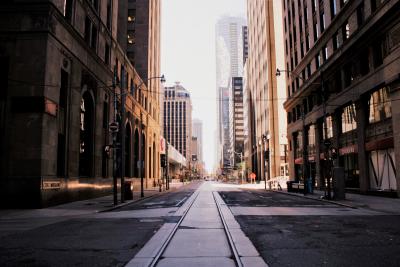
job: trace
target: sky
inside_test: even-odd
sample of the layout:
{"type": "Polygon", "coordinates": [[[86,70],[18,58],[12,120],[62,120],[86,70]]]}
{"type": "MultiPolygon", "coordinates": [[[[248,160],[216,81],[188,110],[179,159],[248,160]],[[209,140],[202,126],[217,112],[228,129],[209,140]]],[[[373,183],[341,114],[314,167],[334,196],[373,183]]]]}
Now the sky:
{"type": "Polygon", "coordinates": [[[191,94],[193,109],[192,117],[200,119],[203,123],[203,157],[208,171],[213,170],[215,163],[216,145],[215,147],[216,137],[217,110],[216,105],[216,67],[215,44],[215,26],[218,19],[224,15],[239,16],[246,17],[246,0],[162,0],[161,43],[161,71],[165,76],[167,81],[165,85],[168,86],[174,85],[178,80],[191,94]]]}

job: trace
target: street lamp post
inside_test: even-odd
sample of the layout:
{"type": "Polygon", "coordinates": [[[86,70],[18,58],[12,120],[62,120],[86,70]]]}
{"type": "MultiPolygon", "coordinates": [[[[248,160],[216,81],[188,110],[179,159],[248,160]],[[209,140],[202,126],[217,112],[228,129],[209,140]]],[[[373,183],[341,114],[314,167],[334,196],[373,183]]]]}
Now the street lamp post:
{"type": "MultiPolygon", "coordinates": [[[[120,166],[121,176],[121,202],[124,202],[124,164],[125,166],[124,157],[125,149],[124,145],[125,141],[125,132],[124,128],[125,108],[126,94],[130,93],[126,90],[124,93],[123,89],[125,74],[122,74],[122,79],[121,84],[118,80],[117,73],[117,66],[114,66],[114,73],[112,87],[113,87],[114,101],[114,121],[110,123],[109,127],[112,132],[113,140],[112,146],[114,150],[113,153],[113,201],[114,205],[118,205],[118,180],[117,182],[118,169],[117,148],[119,148],[121,153],[121,157],[120,158],[121,162],[120,166]],[[118,107],[118,96],[122,97],[121,98],[121,123],[119,124],[117,119],[118,107]],[[120,130],[120,134],[121,144],[117,144],[117,135],[120,130]],[[122,91],[117,95],[116,88],[119,83],[122,91]]],[[[141,177],[141,197],[144,197],[143,175],[142,168],[142,164],[140,164],[139,172],[141,177]]],[[[147,81],[154,79],[159,79],[163,84],[165,81],[165,77],[163,74],[162,76],[152,77],[147,79],[147,81]]],[[[142,81],[137,88],[137,90],[141,90],[141,86],[145,83],[142,81]]],[[[141,122],[140,129],[142,126],[142,114],[141,117],[141,122]]]]}
{"type": "MultiPolygon", "coordinates": [[[[307,186],[308,175],[309,175],[307,170],[308,168],[307,164],[308,156],[306,145],[307,138],[305,134],[306,130],[305,125],[305,114],[304,105],[302,109],[303,131],[303,165],[304,187],[304,194],[308,193],[307,192],[306,186],[307,186]]],[[[327,125],[326,120],[327,116],[326,111],[326,107],[325,90],[323,78],[323,73],[321,69],[320,75],[321,83],[310,83],[310,85],[321,85],[322,97],[323,118],[324,130],[324,135],[326,139],[327,137],[327,125]]],[[[276,76],[280,76],[282,72],[290,73],[290,74],[295,76],[305,82],[305,79],[295,74],[294,75],[292,71],[287,70],[277,69],[276,72],[276,76]]],[[[325,177],[328,181],[328,194],[327,198],[331,199],[330,198],[330,183],[329,178],[325,177]]],[[[329,146],[325,145],[325,160],[327,160],[327,156],[326,150],[327,152],[328,147],[329,146]]]]}
{"type": "MultiPolygon", "coordinates": [[[[143,134],[141,131],[140,135],[141,145],[139,148],[139,154],[141,154],[143,150],[142,160],[139,160],[139,170],[141,185],[141,192],[140,194],[142,199],[144,196],[144,179],[145,171],[144,160],[146,148],[145,144],[143,144],[143,137],[142,139],[143,134]],[[144,146],[144,149],[142,149],[142,146],[144,146]]],[[[160,79],[161,83],[163,83],[166,81],[164,75],[160,76],[157,76],[148,78],[147,81],[149,81],[155,79],[160,79]]],[[[142,132],[143,122],[143,116],[144,115],[140,114],[140,129],[142,132]]],[[[143,80],[138,86],[137,89],[138,91],[141,90],[141,86],[145,83],[144,82],[143,80]]]]}

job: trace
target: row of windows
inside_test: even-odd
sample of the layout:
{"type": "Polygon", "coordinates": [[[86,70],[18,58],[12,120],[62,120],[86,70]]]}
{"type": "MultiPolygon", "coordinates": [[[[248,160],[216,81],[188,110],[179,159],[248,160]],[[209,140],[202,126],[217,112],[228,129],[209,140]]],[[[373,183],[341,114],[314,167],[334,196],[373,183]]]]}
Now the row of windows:
{"type": "MultiPolygon", "coordinates": [[[[399,44],[399,40],[394,40],[397,38],[391,38],[397,34],[391,34],[393,35],[383,36],[376,40],[371,46],[371,47],[359,52],[358,56],[343,67],[343,73],[335,73],[336,87],[334,91],[338,91],[342,90],[343,86],[346,87],[350,85],[356,78],[366,75],[370,70],[370,66],[377,67],[383,63],[383,58],[388,55],[388,50],[399,44]],[[340,80],[340,75],[343,76],[344,83],[343,85],[337,80],[340,80]],[[370,48],[372,51],[372,55],[370,55],[370,48]]],[[[337,32],[332,35],[332,46],[334,52],[347,41],[354,30],[346,20],[337,32]]],[[[288,85],[288,95],[290,95],[300,88],[300,80],[306,80],[312,75],[310,62],[300,73],[299,77],[293,79],[292,83],[288,85]]],[[[326,44],[319,53],[315,57],[315,66],[317,71],[329,58],[330,56],[326,44]]],[[[364,6],[362,2],[357,8],[358,28],[362,25],[365,19],[364,16],[364,6]]]]}
{"type": "MultiPolygon", "coordinates": [[[[389,91],[387,87],[384,87],[371,93],[370,93],[367,105],[368,122],[371,124],[377,123],[383,121],[392,117],[391,105],[391,101],[389,97],[389,91]]],[[[352,103],[342,108],[340,118],[339,130],[341,134],[345,134],[357,130],[356,107],[354,103],[352,103]]],[[[326,120],[326,126],[324,122],[321,129],[323,139],[328,139],[333,137],[333,120],[332,116],[328,116],[326,120]]],[[[310,125],[307,132],[308,136],[308,153],[313,154],[313,149],[316,144],[316,125],[310,125]]],[[[294,145],[296,158],[301,157],[303,148],[302,144],[303,140],[303,134],[301,130],[294,135],[294,145]]]]}
{"type": "MultiPolygon", "coordinates": [[[[300,33],[300,38],[297,38],[296,25],[294,24],[286,39],[285,44],[287,59],[286,70],[294,70],[301,60],[311,47],[308,29],[308,19],[306,3],[304,1],[304,20],[303,20],[301,12],[301,4],[298,0],[299,23],[300,33]],[[300,59],[297,50],[297,41],[300,40],[300,59]],[[304,35],[302,29],[305,28],[304,35]],[[303,21],[305,25],[303,28],[303,21]]],[[[314,43],[316,42],[327,26],[326,23],[324,8],[324,0],[319,1],[319,25],[314,13],[317,12],[316,5],[316,1],[313,1],[313,29],[314,43]]],[[[345,21],[337,32],[332,36],[331,43],[333,52],[339,48],[350,36],[356,29],[351,29],[352,25],[347,21],[345,21]]],[[[314,58],[315,69],[311,70],[311,62],[307,64],[306,68],[299,72],[302,76],[303,80],[309,78],[314,70],[318,70],[328,59],[330,54],[326,43],[318,54],[314,58]]],[[[364,2],[362,2],[355,11],[355,15],[357,19],[357,23],[356,27],[358,28],[365,22],[365,11],[364,2]]],[[[293,94],[300,86],[299,78],[295,78],[288,86],[288,95],[293,94]]],[[[337,0],[330,0],[330,4],[331,20],[338,14],[337,0]]],[[[371,11],[373,12],[385,1],[370,0],[371,11]]],[[[342,8],[348,1],[339,1],[340,8],[342,8]]],[[[292,24],[289,20],[285,18],[285,32],[287,29],[287,23],[292,24]]],[[[292,2],[292,10],[294,10],[293,15],[295,12],[294,5],[292,2]]],[[[289,71],[288,73],[288,79],[290,76],[289,71]]],[[[291,10],[287,13],[290,14],[291,10]]]]}
{"type": "MultiPolygon", "coordinates": [[[[400,26],[396,26],[394,29],[390,30],[388,34],[376,39],[373,43],[361,50],[353,58],[342,64],[342,67],[339,69],[330,77],[324,82],[325,96],[324,94],[325,99],[329,99],[329,93],[337,93],[347,88],[369,73],[373,67],[375,69],[382,65],[384,60],[390,53],[400,45],[400,26]]],[[[317,91],[311,93],[307,98],[303,99],[303,103],[298,105],[293,111],[288,113],[288,123],[295,122],[296,120],[301,119],[302,108],[305,114],[311,111],[314,107],[322,104],[322,99],[321,88],[318,88],[317,91]]]]}

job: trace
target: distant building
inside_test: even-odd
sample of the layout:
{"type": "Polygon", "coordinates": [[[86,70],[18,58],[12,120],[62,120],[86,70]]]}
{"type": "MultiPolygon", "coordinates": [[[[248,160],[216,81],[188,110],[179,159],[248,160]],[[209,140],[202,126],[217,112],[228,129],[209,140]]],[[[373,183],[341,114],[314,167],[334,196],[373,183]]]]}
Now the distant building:
{"type": "Polygon", "coordinates": [[[128,4],[127,8],[120,10],[128,17],[124,21],[128,26],[122,34],[124,39],[120,41],[126,48],[126,52],[129,59],[149,89],[155,93],[160,91],[160,84],[158,80],[147,80],[152,77],[160,76],[160,50],[161,40],[160,36],[161,26],[161,4],[159,0],[142,0],[138,1],[134,0],[126,0],[124,1],[118,1],[120,5],[126,3],[128,4]]]}
{"type": "Polygon", "coordinates": [[[189,162],[191,158],[192,127],[192,105],[189,92],[179,83],[177,83],[171,87],[165,87],[164,94],[164,117],[163,121],[164,127],[164,136],[168,142],[178,150],[187,160],[189,162]]]}
{"type": "Polygon", "coordinates": [[[248,32],[248,26],[243,26],[242,29],[243,48],[243,66],[244,66],[247,60],[249,55],[248,32]]]}
{"type": "MultiPolygon", "coordinates": [[[[284,63],[284,49],[282,18],[282,2],[288,1],[276,1],[253,0],[247,1],[249,54],[246,64],[245,86],[246,98],[245,106],[248,131],[246,139],[246,150],[245,154],[248,171],[256,173],[258,180],[264,179],[268,179],[283,175],[282,169],[286,167],[284,152],[287,144],[286,133],[286,114],[282,104],[286,98],[286,88],[285,79],[276,77],[276,68],[284,63]]],[[[294,12],[290,19],[295,18],[294,12]]]]}
{"type": "Polygon", "coordinates": [[[192,132],[192,136],[197,138],[197,146],[198,146],[197,150],[198,160],[199,162],[203,162],[203,123],[201,120],[197,119],[193,119],[192,132]]]}
{"type": "Polygon", "coordinates": [[[217,79],[216,86],[217,94],[218,98],[217,103],[217,109],[218,115],[217,119],[218,135],[218,142],[217,146],[219,166],[223,169],[231,169],[230,154],[229,150],[231,146],[230,142],[229,107],[229,94],[228,87],[231,77],[241,77],[243,74],[243,39],[242,37],[243,31],[242,27],[246,25],[246,21],[244,18],[236,17],[223,17],[216,23],[216,68],[217,72],[216,79],[217,79]]]}
{"type": "Polygon", "coordinates": [[[237,163],[241,163],[243,157],[244,147],[244,130],[243,107],[243,77],[232,77],[229,87],[230,99],[229,103],[230,133],[230,140],[231,148],[230,146],[231,166],[233,167],[237,167],[237,163]]]}

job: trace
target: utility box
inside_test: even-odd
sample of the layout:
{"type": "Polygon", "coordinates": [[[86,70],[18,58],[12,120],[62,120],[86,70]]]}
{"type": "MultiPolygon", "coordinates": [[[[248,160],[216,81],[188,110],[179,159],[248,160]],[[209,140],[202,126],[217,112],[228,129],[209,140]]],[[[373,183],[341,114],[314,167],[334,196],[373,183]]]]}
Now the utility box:
{"type": "Polygon", "coordinates": [[[124,196],[125,200],[133,200],[133,199],[132,182],[126,181],[125,182],[123,188],[124,192],[124,196]]]}
{"type": "Polygon", "coordinates": [[[344,168],[340,167],[334,167],[333,170],[333,183],[334,199],[337,200],[344,200],[345,198],[345,181],[344,168]]]}

